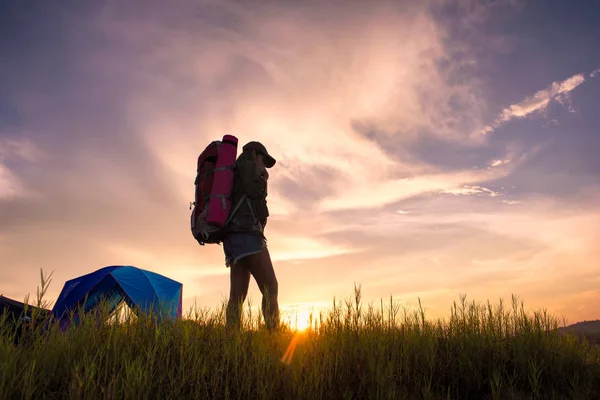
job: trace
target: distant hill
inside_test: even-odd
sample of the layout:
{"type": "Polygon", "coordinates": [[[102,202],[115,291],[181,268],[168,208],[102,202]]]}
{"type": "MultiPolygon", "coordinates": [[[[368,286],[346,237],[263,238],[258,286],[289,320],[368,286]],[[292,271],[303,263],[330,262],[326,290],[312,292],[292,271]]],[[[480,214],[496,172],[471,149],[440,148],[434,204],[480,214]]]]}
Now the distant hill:
{"type": "Polygon", "coordinates": [[[572,333],[576,335],[586,337],[589,341],[600,345],[600,320],[595,320],[591,321],[584,321],[573,324],[563,328],[559,328],[559,331],[572,333]]]}
{"type": "Polygon", "coordinates": [[[584,321],[573,324],[567,327],[567,329],[573,329],[579,332],[584,333],[600,333],[600,320],[595,320],[591,321],[584,321]]]}

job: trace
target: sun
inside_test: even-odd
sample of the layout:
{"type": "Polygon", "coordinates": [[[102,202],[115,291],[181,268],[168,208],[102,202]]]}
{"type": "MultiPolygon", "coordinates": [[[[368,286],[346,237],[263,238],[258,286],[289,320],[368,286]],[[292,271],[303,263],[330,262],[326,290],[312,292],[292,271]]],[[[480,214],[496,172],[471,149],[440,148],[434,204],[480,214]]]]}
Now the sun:
{"type": "Polygon", "coordinates": [[[308,311],[298,311],[298,312],[294,314],[292,318],[294,326],[297,331],[303,331],[307,329],[310,325],[310,315],[308,311]]]}

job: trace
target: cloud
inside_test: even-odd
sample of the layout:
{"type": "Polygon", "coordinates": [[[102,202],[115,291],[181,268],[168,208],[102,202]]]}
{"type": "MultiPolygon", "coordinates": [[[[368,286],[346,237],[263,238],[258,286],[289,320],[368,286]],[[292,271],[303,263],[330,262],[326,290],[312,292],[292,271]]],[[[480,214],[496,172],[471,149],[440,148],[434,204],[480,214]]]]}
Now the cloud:
{"type": "Polygon", "coordinates": [[[600,68],[599,68],[595,70],[590,73],[590,77],[594,78],[595,77],[599,74],[600,74],[600,68]]]}
{"type": "Polygon", "coordinates": [[[273,262],[318,259],[322,259],[334,256],[349,254],[360,251],[360,248],[353,247],[347,247],[341,246],[321,240],[304,236],[297,236],[288,235],[284,236],[278,236],[269,240],[269,246],[276,250],[272,254],[273,262]]]}
{"type": "Polygon", "coordinates": [[[0,199],[5,198],[10,198],[16,196],[22,192],[22,188],[9,169],[5,165],[0,164],[0,199]]]}
{"type": "Polygon", "coordinates": [[[0,131],[0,199],[5,199],[25,196],[26,195],[31,195],[30,191],[26,190],[22,183],[9,167],[13,163],[18,164],[23,162],[29,164],[36,162],[41,156],[39,149],[30,141],[15,138],[7,134],[3,135],[0,131]]]}
{"type": "Polygon", "coordinates": [[[505,200],[507,199],[503,200],[503,203],[511,205],[522,204],[523,204],[523,202],[518,200],[505,200]]]}
{"type": "Polygon", "coordinates": [[[544,110],[551,101],[555,100],[563,104],[568,100],[569,93],[584,82],[585,78],[584,74],[577,74],[561,82],[554,82],[548,87],[535,93],[534,95],[526,98],[521,102],[510,106],[502,111],[499,117],[491,124],[482,129],[479,134],[485,135],[493,131],[501,125],[514,119],[524,118],[534,113],[544,110]]]}
{"type": "Polygon", "coordinates": [[[427,193],[433,193],[439,191],[447,192],[454,190],[459,185],[496,179],[506,175],[507,172],[490,173],[486,171],[465,171],[453,173],[443,173],[391,180],[379,181],[359,181],[349,182],[332,197],[324,199],[321,203],[321,210],[327,211],[356,208],[368,209],[385,206],[401,200],[427,193]]]}
{"type": "Polygon", "coordinates": [[[42,155],[37,147],[29,140],[21,138],[14,138],[8,133],[4,134],[0,133],[0,159],[5,160],[13,157],[22,159],[31,162],[38,160],[42,155]]]}
{"type": "Polygon", "coordinates": [[[424,191],[448,187],[444,179],[456,180],[453,184],[471,183],[484,176],[451,176],[414,160],[397,158],[378,142],[354,128],[359,121],[368,125],[371,131],[396,143],[409,143],[425,131],[448,140],[467,140],[463,126],[478,123],[484,99],[473,90],[479,83],[474,79],[451,80],[458,71],[440,68],[439,61],[444,60],[459,69],[461,64],[455,58],[447,27],[437,22],[426,5],[397,6],[394,2],[381,2],[369,8],[352,1],[342,13],[335,6],[322,6],[316,11],[309,7],[255,6],[251,8],[236,3],[222,4],[181,2],[176,5],[182,15],[195,16],[189,19],[177,17],[177,25],[156,18],[154,14],[171,13],[155,2],[141,15],[131,15],[112,2],[90,24],[91,30],[116,42],[109,55],[97,50],[90,58],[101,64],[104,71],[124,71],[139,68],[144,72],[131,77],[125,107],[134,131],[142,131],[144,140],[159,161],[178,175],[180,196],[190,196],[184,184],[193,179],[193,171],[188,160],[193,159],[202,145],[226,132],[238,134],[241,141],[255,139],[263,141],[279,160],[277,174],[273,174],[269,202],[278,213],[289,214],[298,208],[315,207],[324,210],[371,205],[375,208],[424,191]],[[196,23],[208,11],[219,14],[219,22],[196,23]],[[374,201],[363,198],[374,191],[383,191],[374,201]],[[398,176],[411,177],[408,182],[399,180],[398,176]]]}
{"type": "MultiPolygon", "coordinates": [[[[387,224],[371,225],[362,219],[355,221],[355,228],[346,228],[329,236],[345,244],[360,243],[377,231],[378,241],[369,241],[375,247],[370,254],[378,254],[377,258],[369,262],[381,265],[389,265],[392,253],[395,260],[396,269],[387,269],[387,273],[400,275],[415,287],[423,287],[437,268],[451,269],[460,281],[476,273],[483,279],[497,273],[500,281],[503,274],[517,283],[510,290],[525,290],[526,282],[537,281],[552,282],[553,276],[567,272],[560,265],[570,259],[581,269],[592,271],[594,266],[588,262],[596,252],[591,244],[599,237],[595,225],[600,217],[591,198],[585,205],[566,207],[559,201],[551,201],[539,197],[533,198],[517,207],[498,208],[493,202],[482,203],[472,196],[459,196],[453,203],[442,197],[432,197],[427,201],[421,202],[421,210],[411,216],[398,216],[381,214],[377,217],[385,220],[387,224]],[[413,266],[419,265],[421,278],[410,279],[403,274],[413,266]],[[424,268],[430,268],[432,273],[425,273],[424,268]],[[478,265],[474,270],[471,261],[478,265]],[[438,266],[433,257],[437,257],[438,266]]],[[[455,287],[458,283],[448,276],[443,276],[435,287],[455,287]]],[[[576,283],[578,273],[569,274],[569,281],[576,283]]],[[[495,290],[509,290],[506,285],[498,285],[495,290]]]]}
{"type": "Polygon", "coordinates": [[[511,159],[507,159],[505,160],[494,160],[490,165],[490,167],[496,167],[501,166],[507,164],[511,161],[511,159]]]}
{"type": "Polygon", "coordinates": [[[479,186],[470,186],[466,185],[459,188],[454,188],[447,190],[443,191],[442,193],[457,195],[488,195],[492,197],[495,197],[499,195],[499,193],[487,188],[479,186]]]}

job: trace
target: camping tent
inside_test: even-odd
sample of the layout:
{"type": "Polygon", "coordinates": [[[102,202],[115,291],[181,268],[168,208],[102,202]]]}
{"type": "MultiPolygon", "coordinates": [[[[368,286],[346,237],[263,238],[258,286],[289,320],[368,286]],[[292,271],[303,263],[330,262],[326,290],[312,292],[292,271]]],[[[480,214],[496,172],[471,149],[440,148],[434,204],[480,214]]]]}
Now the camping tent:
{"type": "Polygon", "coordinates": [[[28,304],[27,306],[27,310],[25,310],[25,304],[21,302],[0,295],[0,318],[4,312],[8,313],[8,317],[16,321],[21,319],[27,321],[31,320],[33,310],[35,310],[38,318],[43,319],[48,316],[50,311],[43,308],[39,308],[28,304]]]}
{"type": "Polygon", "coordinates": [[[73,313],[73,322],[77,323],[79,319],[77,314],[81,306],[84,313],[91,311],[104,300],[109,307],[108,311],[112,313],[123,300],[135,312],[151,312],[161,320],[179,318],[182,312],[182,284],[159,274],[148,271],[131,266],[109,266],[86,275],[75,278],[66,282],[52,310],[53,317],[60,320],[62,328],[68,326],[71,321],[70,314],[73,313]]]}
{"type": "Polygon", "coordinates": [[[44,323],[50,315],[50,310],[29,305],[0,295],[0,320],[6,326],[0,326],[1,329],[7,326],[14,331],[13,341],[14,345],[19,343],[26,326],[37,323],[44,323]]]}

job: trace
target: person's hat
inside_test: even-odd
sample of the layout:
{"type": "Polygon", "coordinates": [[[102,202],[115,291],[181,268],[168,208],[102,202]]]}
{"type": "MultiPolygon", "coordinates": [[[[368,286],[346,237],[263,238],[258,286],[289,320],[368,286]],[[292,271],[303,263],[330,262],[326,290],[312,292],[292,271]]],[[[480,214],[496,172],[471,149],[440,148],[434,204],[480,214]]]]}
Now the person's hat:
{"type": "Polygon", "coordinates": [[[257,152],[262,154],[266,168],[270,168],[275,165],[276,161],[273,157],[269,155],[264,145],[256,141],[252,141],[247,143],[247,144],[243,146],[243,151],[255,150],[257,152]]]}

